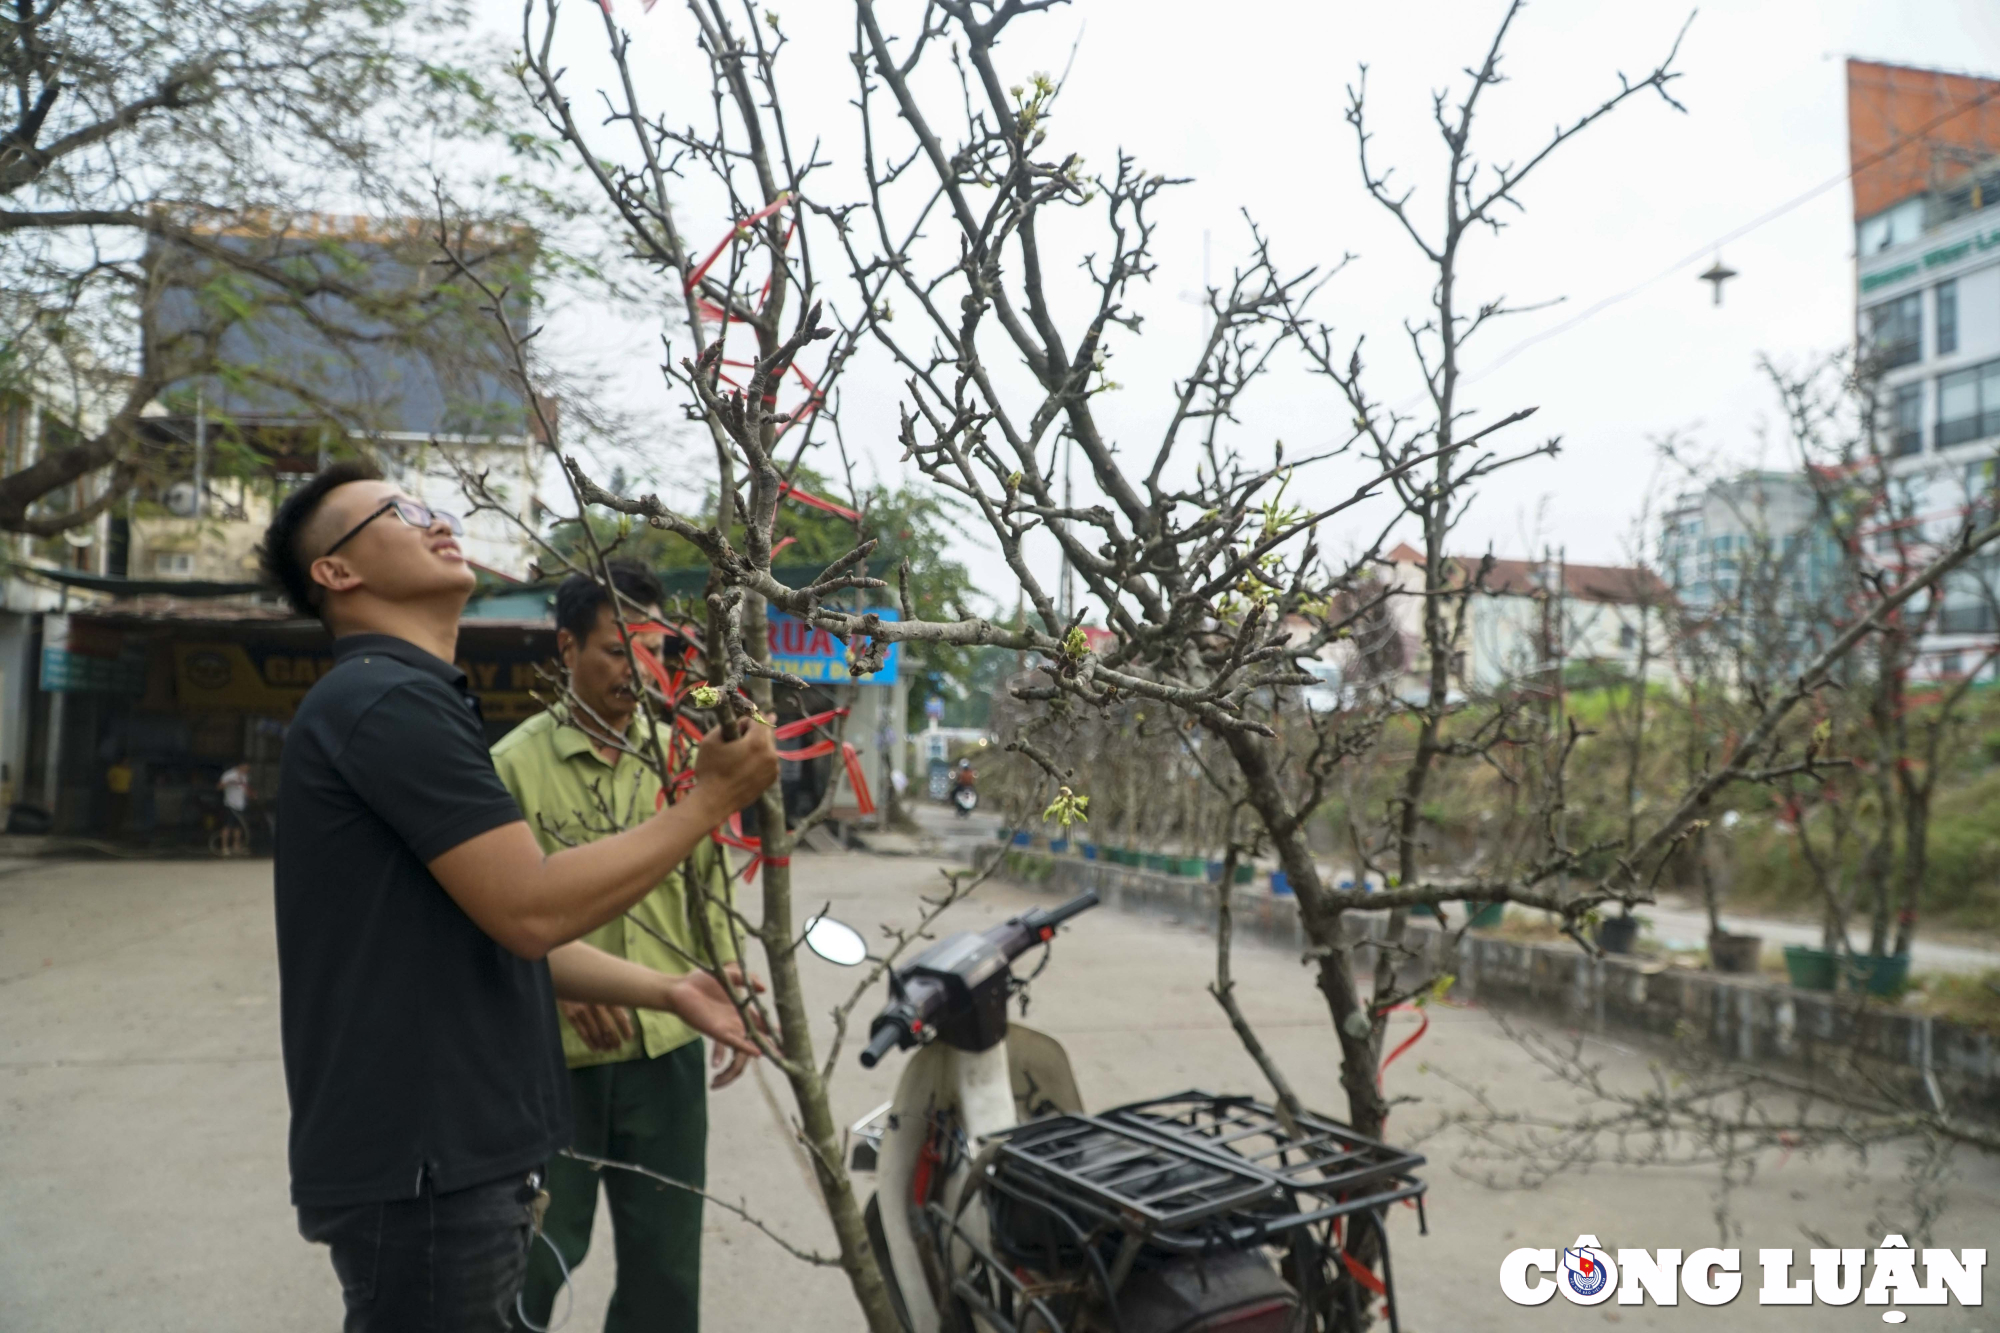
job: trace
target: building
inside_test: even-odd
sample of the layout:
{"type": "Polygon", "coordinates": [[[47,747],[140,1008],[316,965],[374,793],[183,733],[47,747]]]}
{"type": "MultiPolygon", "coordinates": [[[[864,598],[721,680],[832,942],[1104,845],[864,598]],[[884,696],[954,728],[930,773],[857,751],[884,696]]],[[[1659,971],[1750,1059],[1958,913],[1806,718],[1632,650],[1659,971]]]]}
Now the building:
{"type": "Polygon", "coordinates": [[[1726,670],[1733,677],[1747,669],[1754,675],[1788,675],[1819,645],[1825,627],[1840,620],[1830,602],[1840,585],[1840,551],[1822,516],[1820,497],[1805,474],[1755,470],[1714,482],[1702,489],[1681,494],[1662,517],[1658,566],[1675,608],[1675,671],[1685,674],[1726,670]]]}
{"type": "MultiPolygon", "coordinates": [[[[1451,672],[1455,688],[1471,693],[1487,693],[1510,687],[1535,687],[1547,680],[1559,661],[1565,673],[1631,678],[1644,666],[1649,679],[1666,678],[1662,618],[1672,603],[1672,592],[1655,573],[1642,567],[1577,564],[1552,556],[1539,561],[1451,556],[1453,587],[1478,577],[1480,589],[1465,602],[1465,628],[1451,672]]],[[[1400,671],[1399,692],[1409,696],[1428,687],[1423,625],[1424,554],[1404,542],[1385,555],[1382,579],[1390,590],[1383,630],[1365,650],[1380,663],[1393,663],[1400,671]]]]}
{"type": "MultiPolygon", "coordinates": [[[[1856,330],[1864,371],[1878,380],[1875,448],[1888,459],[1895,489],[1890,517],[1906,538],[1895,542],[1886,531],[1873,545],[1910,563],[1923,559],[1930,543],[1956,530],[1973,506],[1991,506],[1994,456],[2000,451],[2000,80],[1851,59],[1847,65],[1849,130],[1856,251],[1856,330]]],[[[2000,564],[1989,559],[1953,578],[1920,653],[1919,674],[1951,675],[1993,641],[2000,564]]]]}
{"type": "MultiPolygon", "coordinates": [[[[541,421],[506,373],[491,315],[385,329],[380,313],[315,298],[310,321],[286,302],[248,303],[220,336],[226,373],[176,381],[145,407],[141,423],[145,478],[92,523],[53,539],[12,538],[0,627],[0,785],[12,827],[168,840],[196,836],[213,817],[214,779],[225,766],[248,759],[258,788],[269,792],[279,738],[297,700],[331,660],[319,625],[295,619],[258,585],[255,550],[279,497],[336,453],[369,455],[413,496],[466,513],[461,472],[478,473],[507,508],[469,515],[463,547],[491,584],[504,587],[526,575],[535,549],[527,524],[540,523],[541,421]],[[131,791],[114,794],[106,781],[115,768],[130,772],[131,791]]],[[[529,695],[554,646],[546,616],[469,618],[460,649],[493,725],[503,730],[538,707],[529,695]]],[[[281,238],[230,237],[231,244],[269,243],[279,257],[321,263],[338,253],[344,278],[390,294],[436,280],[413,249],[390,244],[375,223],[322,218],[317,225],[281,238]]],[[[0,448],[10,472],[95,425],[91,405],[19,384],[0,400],[0,448]]],[[[199,323],[201,267],[177,269],[181,282],[152,307],[134,338],[165,345],[199,323]]],[[[90,501],[97,478],[37,503],[56,512],[90,501]]]]}

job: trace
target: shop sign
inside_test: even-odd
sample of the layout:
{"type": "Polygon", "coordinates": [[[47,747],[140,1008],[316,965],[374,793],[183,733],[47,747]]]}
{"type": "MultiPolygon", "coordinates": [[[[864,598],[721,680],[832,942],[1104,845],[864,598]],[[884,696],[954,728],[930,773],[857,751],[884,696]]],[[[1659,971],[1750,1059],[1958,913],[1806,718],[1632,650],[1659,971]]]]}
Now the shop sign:
{"type": "Polygon", "coordinates": [[[118,629],[87,621],[80,621],[67,614],[48,613],[43,616],[43,645],[40,669],[39,689],[49,692],[139,695],[145,693],[147,656],[144,642],[127,636],[118,629]]]}
{"type": "MultiPolygon", "coordinates": [[[[773,609],[768,612],[768,642],[772,668],[809,682],[891,686],[897,685],[902,644],[890,643],[882,669],[856,678],[848,673],[846,644],[828,631],[805,623],[773,609]]],[[[886,608],[868,609],[884,621],[900,620],[899,611],[886,608]]]]}
{"type": "Polygon", "coordinates": [[[1954,243],[1924,252],[1919,260],[1914,260],[1861,276],[1860,289],[1863,293],[1916,276],[1922,271],[1955,263],[1976,252],[1983,252],[2000,246],[2000,227],[1954,243]]]}
{"type": "MultiPolygon", "coordinates": [[[[175,642],[174,647],[177,699],[189,711],[229,711],[288,716],[314,683],[335,665],[330,652],[300,652],[291,646],[230,642],[175,642]]],[[[541,710],[531,693],[543,685],[536,670],[543,657],[530,647],[512,653],[471,655],[459,661],[488,721],[519,720],[541,710]]]]}

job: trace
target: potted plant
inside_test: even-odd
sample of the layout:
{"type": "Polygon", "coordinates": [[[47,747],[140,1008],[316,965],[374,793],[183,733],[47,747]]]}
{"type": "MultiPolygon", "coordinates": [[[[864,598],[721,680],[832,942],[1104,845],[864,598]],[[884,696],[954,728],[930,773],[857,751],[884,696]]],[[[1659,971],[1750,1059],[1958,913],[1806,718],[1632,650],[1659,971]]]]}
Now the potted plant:
{"type": "Polygon", "coordinates": [[[1468,902],[1463,905],[1468,915],[1467,927],[1477,929],[1488,929],[1500,927],[1504,919],[1506,905],[1502,901],[1483,904],[1468,902]]]}
{"type": "Polygon", "coordinates": [[[1641,926],[1641,919],[1632,915],[1628,907],[1617,916],[1602,919],[1595,928],[1595,937],[1598,947],[1608,954],[1626,955],[1631,953],[1641,926]]]}
{"type": "MultiPolygon", "coordinates": [[[[1761,964],[1762,938],[1758,935],[1730,933],[1721,923],[1719,913],[1719,893],[1716,873],[1707,848],[1707,830],[1703,829],[1695,836],[1693,849],[1706,912],[1710,927],[1707,943],[1711,969],[1724,974],[1754,974],[1761,964]]],[[[1724,828],[1733,828],[1739,818],[1734,810],[1724,813],[1721,823],[1724,828]]]]}
{"type": "Polygon", "coordinates": [[[1719,973],[1749,975],[1759,971],[1761,965],[1762,937],[1754,935],[1711,930],[1707,940],[1711,969],[1719,973]]]}

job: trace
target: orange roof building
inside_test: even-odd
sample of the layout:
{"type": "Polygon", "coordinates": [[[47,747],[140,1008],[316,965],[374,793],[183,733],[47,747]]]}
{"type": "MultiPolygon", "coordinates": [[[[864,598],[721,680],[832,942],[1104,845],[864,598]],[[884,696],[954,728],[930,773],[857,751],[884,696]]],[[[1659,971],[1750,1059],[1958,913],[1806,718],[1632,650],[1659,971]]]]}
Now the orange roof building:
{"type": "Polygon", "coordinates": [[[2000,81],[1956,73],[1851,59],[1847,62],[1849,134],[1854,216],[1858,223],[1915,197],[1954,190],[1971,182],[1980,168],[2000,158],[2000,81]]]}

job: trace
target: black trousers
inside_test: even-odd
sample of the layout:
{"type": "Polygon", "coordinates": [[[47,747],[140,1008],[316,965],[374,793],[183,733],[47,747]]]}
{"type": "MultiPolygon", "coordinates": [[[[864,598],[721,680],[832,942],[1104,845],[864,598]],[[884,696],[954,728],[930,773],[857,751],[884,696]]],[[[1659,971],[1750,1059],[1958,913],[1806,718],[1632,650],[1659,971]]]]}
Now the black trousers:
{"type": "Polygon", "coordinates": [[[532,1228],[532,1206],[539,1187],[539,1172],[447,1193],[424,1192],[413,1198],[353,1205],[299,1207],[299,1229],[306,1240],[328,1245],[346,1304],[344,1333],[503,1333],[511,1327],[516,1299],[524,1279],[532,1228]]]}

